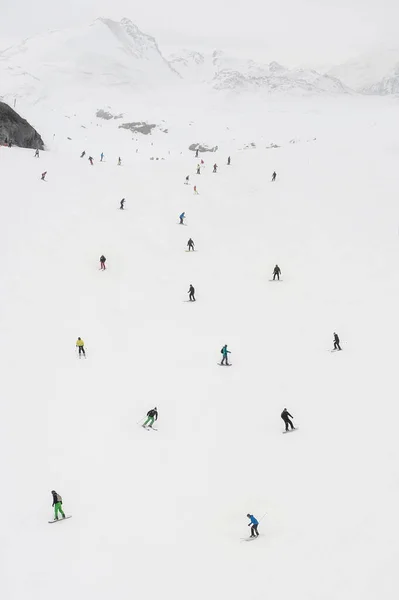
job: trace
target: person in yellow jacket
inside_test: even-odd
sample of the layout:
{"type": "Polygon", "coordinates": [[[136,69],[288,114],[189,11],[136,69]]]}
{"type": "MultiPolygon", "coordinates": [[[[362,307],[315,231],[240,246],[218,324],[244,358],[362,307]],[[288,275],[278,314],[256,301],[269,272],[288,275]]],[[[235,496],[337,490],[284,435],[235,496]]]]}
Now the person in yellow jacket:
{"type": "Polygon", "coordinates": [[[79,336],[76,343],[76,347],[78,347],[79,351],[79,357],[80,359],[82,352],[83,354],[83,356],[86,357],[85,352],[84,346],[84,342],[79,336]]]}

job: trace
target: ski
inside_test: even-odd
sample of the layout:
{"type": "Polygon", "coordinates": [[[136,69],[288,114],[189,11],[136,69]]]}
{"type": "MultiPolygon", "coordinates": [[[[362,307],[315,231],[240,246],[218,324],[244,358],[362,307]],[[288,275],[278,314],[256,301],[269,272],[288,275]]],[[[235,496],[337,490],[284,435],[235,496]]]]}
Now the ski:
{"type": "Polygon", "coordinates": [[[54,519],[50,521],[48,521],[49,524],[63,521],[67,519],[72,518],[72,515],[67,515],[69,516],[65,516],[65,518],[54,519]]]}
{"type": "Polygon", "coordinates": [[[298,430],[300,428],[296,427],[293,429],[286,430],[282,432],[284,434],[293,432],[298,430]]]}
{"type": "Polygon", "coordinates": [[[216,363],[220,366],[232,366],[232,363],[224,364],[220,363],[216,363]]]}

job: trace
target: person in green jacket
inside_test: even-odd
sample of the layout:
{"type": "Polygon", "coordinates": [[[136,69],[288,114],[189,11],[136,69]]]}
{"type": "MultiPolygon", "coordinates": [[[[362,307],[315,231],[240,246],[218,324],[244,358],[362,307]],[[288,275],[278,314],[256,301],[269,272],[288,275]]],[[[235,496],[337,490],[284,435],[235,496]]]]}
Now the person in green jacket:
{"type": "Polygon", "coordinates": [[[231,352],[227,350],[227,345],[224,345],[222,349],[221,348],[221,352],[223,356],[221,363],[221,365],[224,365],[229,366],[228,359],[228,353],[230,353],[231,352]]]}

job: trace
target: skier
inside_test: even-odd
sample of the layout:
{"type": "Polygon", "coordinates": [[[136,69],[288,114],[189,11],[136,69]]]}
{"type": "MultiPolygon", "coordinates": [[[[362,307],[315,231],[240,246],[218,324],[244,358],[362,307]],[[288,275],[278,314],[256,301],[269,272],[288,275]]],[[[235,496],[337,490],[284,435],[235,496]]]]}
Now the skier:
{"type": "Polygon", "coordinates": [[[217,171],[217,167],[218,169],[216,162],[213,167],[213,173],[216,173],[217,171]]]}
{"type": "Polygon", "coordinates": [[[34,156],[35,157],[39,158],[39,149],[36,149],[34,156]]]}
{"type": "Polygon", "coordinates": [[[93,161],[94,159],[90,156],[88,160],[90,161],[91,166],[93,166],[93,161]]]}
{"type": "Polygon", "coordinates": [[[250,520],[250,522],[247,526],[251,526],[251,533],[250,537],[253,538],[259,536],[258,527],[259,523],[257,519],[252,515],[251,514],[247,514],[247,516],[250,520]]]}
{"type": "Polygon", "coordinates": [[[195,158],[198,158],[199,156],[199,150],[197,149],[196,151],[195,158]]]}
{"type": "Polygon", "coordinates": [[[185,179],[185,184],[188,185],[189,185],[189,175],[187,175],[185,179]]]}
{"type": "Polygon", "coordinates": [[[277,275],[277,279],[280,280],[280,278],[281,270],[277,264],[275,265],[273,272],[273,282],[275,279],[277,275]]]}
{"type": "Polygon", "coordinates": [[[201,168],[199,164],[197,166],[197,175],[201,174],[201,168]]]}
{"type": "Polygon", "coordinates": [[[79,359],[81,355],[82,353],[85,358],[86,356],[84,346],[84,342],[79,336],[76,343],[76,347],[78,347],[79,353],[79,359]]]}
{"type": "Polygon", "coordinates": [[[48,171],[46,171],[42,173],[41,176],[41,180],[43,180],[44,182],[47,172],[48,171]]]}
{"type": "Polygon", "coordinates": [[[184,224],[184,222],[183,222],[186,217],[185,216],[185,212],[181,213],[180,217],[179,215],[180,223],[178,224],[184,224]]]}
{"type": "Polygon", "coordinates": [[[223,356],[221,363],[221,365],[224,365],[229,366],[228,359],[228,354],[231,353],[231,352],[227,350],[227,344],[222,347],[221,352],[223,356]]]}
{"type": "Polygon", "coordinates": [[[154,421],[158,419],[158,414],[157,407],[153,407],[155,408],[147,412],[147,418],[142,427],[146,428],[148,424],[148,427],[152,428],[154,421]]]}
{"type": "Polygon", "coordinates": [[[193,191],[195,195],[198,195],[199,193],[197,189],[197,187],[198,186],[194,185],[193,191]]]}
{"type": "Polygon", "coordinates": [[[195,290],[191,283],[188,291],[189,297],[189,301],[196,301],[195,298],[194,293],[195,295],[195,290]]]}
{"type": "Polygon", "coordinates": [[[101,254],[100,261],[100,270],[104,270],[106,269],[105,265],[106,259],[103,254],[102,256],[101,254]]]}
{"type": "Polygon", "coordinates": [[[123,198],[120,202],[120,209],[123,210],[124,210],[125,199],[123,198]]]}
{"type": "Polygon", "coordinates": [[[193,250],[194,252],[194,243],[192,239],[190,238],[188,241],[187,245],[189,250],[187,251],[189,251],[193,250]]]}
{"type": "Polygon", "coordinates": [[[121,157],[118,157],[118,164],[117,162],[118,166],[121,166],[121,157]]]}
{"type": "Polygon", "coordinates": [[[104,157],[104,153],[102,152],[100,156],[100,161],[102,162],[104,157]]]}
{"type": "Polygon", "coordinates": [[[227,165],[230,166],[231,162],[231,157],[229,156],[227,161],[227,165]]]}
{"type": "Polygon", "coordinates": [[[281,412],[281,417],[283,420],[285,424],[285,431],[288,431],[290,425],[291,429],[292,430],[296,429],[295,428],[291,420],[293,417],[288,411],[285,407],[282,413],[281,412]]]}
{"type": "Polygon", "coordinates": [[[274,171],[272,175],[272,180],[270,181],[274,182],[276,180],[276,176],[277,176],[276,172],[274,171]]]}
{"type": "Polygon", "coordinates": [[[80,156],[80,158],[83,158],[85,156],[86,152],[84,151],[83,151],[80,156]]]}
{"type": "Polygon", "coordinates": [[[334,332],[334,350],[342,350],[340,346],[340,340],[338,334],[334,332]]]}
{"type": "Polygon", "coordinates": [[[62,497],[54,490],[52,490],[51,493],[53,498],[53,502],[52,505],[54,508],[54,520],[58,520],[58,513],[60,512],[62,516],[63,519],[65,519],[65,515],[62,508],[62,497]]]}

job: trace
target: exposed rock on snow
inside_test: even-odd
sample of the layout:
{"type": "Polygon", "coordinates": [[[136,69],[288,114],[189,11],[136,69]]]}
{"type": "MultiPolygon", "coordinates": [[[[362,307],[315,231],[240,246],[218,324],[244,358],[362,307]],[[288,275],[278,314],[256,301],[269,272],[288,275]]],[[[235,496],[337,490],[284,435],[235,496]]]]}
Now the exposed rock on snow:
{"type": "Polygon", "coordinates": [[[3,143],[7,139],[14,145],[25,148],[39,149],[43,151],[44,145],[43,140],[37,131],[32,126],[7,104],[0,102],[0,139],[3,143]]]}
{"type": "Polygon", "coordinates": [[[108,111],[102,109],[98,109],[100,110],[97,110],[96,115],[99,118],[106,119],[104,120],[118,119],[123,118],[123,114],[115,115],[114,115],[108,111]]]}
{"type": "Polygon", "coordinates": [[[200,144],[196,143],[198,144],[192,144],[189,146],[189,150],[191,151],[208,152],[215,152],[218,150],[218,146],[214,146],[212,147],[204,144],[200,144]]]}
{"type": "Polygon", "coordinates": [[[126,129],[136,133],[141,133],[145,135],[151,134],[152,130],[157,127],[156,126],[155,124],[150,124],[143,122],[133,122],[129,123],[125,123],[119,126],[119,128],[126,129]]]}

